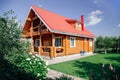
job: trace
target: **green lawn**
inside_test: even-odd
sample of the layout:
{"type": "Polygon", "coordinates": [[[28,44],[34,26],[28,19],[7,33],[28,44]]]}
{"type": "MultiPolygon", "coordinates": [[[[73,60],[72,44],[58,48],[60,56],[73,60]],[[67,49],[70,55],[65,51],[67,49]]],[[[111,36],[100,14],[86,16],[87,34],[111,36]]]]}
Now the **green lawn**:
{"type": "Polygon", "coordinates": [[[103,63],[107,65],[105,65],[106,67],[105,71],[106,70],[108,74],[110,74],[109,70],[108,66],[109,68],[109,64],[111,64],[115,67],[118,74],[120,74],[120,54],[96,54],[98,55],[90,56],[88,57],[75,60],[61,63],[57,64],[49,65],[49,68],[55,70],[65,73],[79,77],[86,78],[84,79],[89,79],[89,75],[91,71],[93,71],[95,75],[95,80],[101,80],[102,72],[102,71],[101,67],[103,63]]]}

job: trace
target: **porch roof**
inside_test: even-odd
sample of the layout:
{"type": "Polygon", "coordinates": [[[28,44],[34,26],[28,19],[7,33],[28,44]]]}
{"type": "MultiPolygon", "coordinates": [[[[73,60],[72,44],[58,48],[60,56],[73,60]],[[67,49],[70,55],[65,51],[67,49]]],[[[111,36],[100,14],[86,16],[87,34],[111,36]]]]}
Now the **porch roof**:
{"type": "Polygon", "coordinates": [[[40,19],[40,20],[44,21],[43,22],[47,27],[50,31],[50,32],[63,34],[77,36],[87,37],[94,38],[95,37],[94,34],[93,35],[90,31],[85,28],[86,29],[79,31],[81,30],[77,30],[70,25],[67,21],[72,21],[73,22],[77,21],[77,20],[66,18],[68,17],[64,17],[55,13],[51,12],[47,10],[45,10],[39,7],[33,6],[31,8],[40,19]]]}

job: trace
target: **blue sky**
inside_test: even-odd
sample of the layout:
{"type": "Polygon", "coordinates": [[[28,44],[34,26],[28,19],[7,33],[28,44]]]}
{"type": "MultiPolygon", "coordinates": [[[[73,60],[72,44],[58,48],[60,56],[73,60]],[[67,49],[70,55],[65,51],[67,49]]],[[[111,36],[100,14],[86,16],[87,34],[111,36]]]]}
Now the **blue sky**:
{"type": "Polygon", "coordinates": [[[0,16],[2,16],[3,12],[5,12],[12,9],[13,11],[14,9],[16,16],[17,14],[18,20],[20,20],[23,25],[27,17],[29,10],[31,6],[31,5],[35,5],[43,8],[56,13],[70,18],[77,19],[79,20],[81,15],[84,15],[85,17],[85,22],[86,28],[87,28],[97,36],[101,35],[104,36],[120,36],[120,0],[0,0],[0,16]]]}

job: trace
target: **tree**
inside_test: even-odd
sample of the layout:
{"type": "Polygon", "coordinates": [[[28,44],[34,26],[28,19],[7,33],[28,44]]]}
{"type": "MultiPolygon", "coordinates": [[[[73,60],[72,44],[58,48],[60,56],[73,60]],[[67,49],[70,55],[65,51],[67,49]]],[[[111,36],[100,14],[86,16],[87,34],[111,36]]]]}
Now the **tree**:
{"type": "Polygon", "coordinates": [[[97,37],[97,38],[95,43],[97,48],[101,48],[101,50],[104,46],[104,38],[101,36],[97,37]]]}
{"type": "Polygon", "coordinates": [[[42,78],[46,77],[47,69],[47,67],[44,61],[39,57],[34,57],[33,59],[33,56],[28,53],[28,49],[26,47],[27,44],[21,41],[20,42],[22,30],[21,32],[20,28],[21,26],[18,24],[16,16],[14,16],[14,11],[10,10],[10,11],[5,12],[1,18],[0,16],[0,38],[1,36],[0,41],[0,65],[2,62],[3,66],[2,67],[0,66],[1,70],[0,68],[0,79],[5,80],[35,80],[44,79],[42,78]],[[26,59],[30,59],[29,58],[31,59],[30,62],[26,59]]]}
{"type": "Polygon", "coordinates": [[[97,38],[95,42],[96,48],[100,50],[100,53],[103,49],[105,53],[108,52],[117,52],[118,53],[120,49],[120,36],[118,37],[113,37],[105,36],[107,37],[100,36],[98,37],[97,38]]]}

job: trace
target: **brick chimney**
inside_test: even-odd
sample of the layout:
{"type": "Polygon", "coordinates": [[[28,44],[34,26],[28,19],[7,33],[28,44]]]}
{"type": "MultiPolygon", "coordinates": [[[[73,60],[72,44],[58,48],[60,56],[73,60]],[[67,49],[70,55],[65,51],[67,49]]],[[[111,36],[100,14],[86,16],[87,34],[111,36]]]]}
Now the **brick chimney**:
{"type": "Polygon", "coordinates": [[[84,15],[81,15],[81,26],[83,32],[84,30],[84,15]]]}

